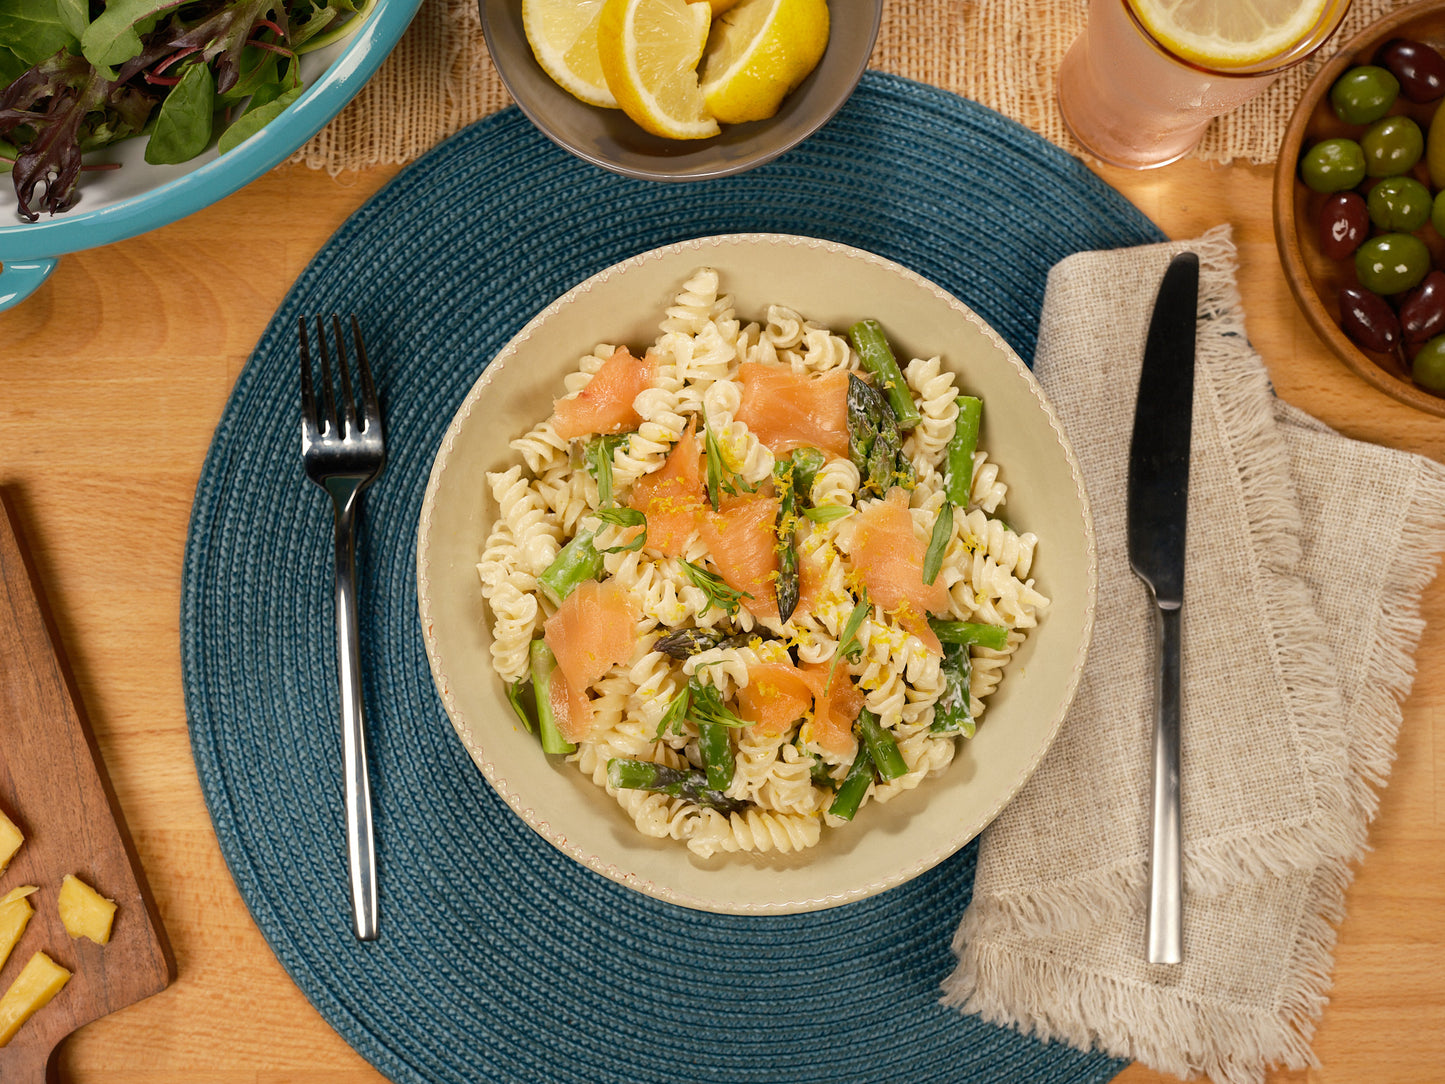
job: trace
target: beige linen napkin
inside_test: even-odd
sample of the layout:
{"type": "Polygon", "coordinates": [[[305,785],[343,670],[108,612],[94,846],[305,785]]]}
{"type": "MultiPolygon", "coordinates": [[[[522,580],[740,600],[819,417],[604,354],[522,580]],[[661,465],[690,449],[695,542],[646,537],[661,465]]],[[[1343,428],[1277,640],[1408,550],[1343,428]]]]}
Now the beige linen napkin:
{"type": "Polygon", "coordinates": [[[1420,630],[1418,601],[1445,547],[1445,467],[1428,459],[1347,439],[1273,397],[1263,365],[1245,338],[1230,232],[1222,227],[1193,242],[1076,255],[1054,267],[1048,282],[1034,369],[1076,447],[1095,517],[1099,564],[1099,602],[1089,664],[1065,725],[1039,770],[983,837],[972,901],[954,941],[959,966],[944,984],[944,1002],[1020,1030],[1137,1060],[1182,1077],[1205,1073],[1221,1084],[1259,1081],[1267,1065],[1312,1065],[1309,1041],[1328,990],[1334,935],[1350,873],[1388,773],[1420,630]],[[1154,615],[1147,589],[1129,568],[1125,536],[1127,457],[1142,350],[1155,294],[1168,259],[1187,248],[1202,258],[1185,592],[1182,782],[1185,897],[1185,961],[1179,966],[1144,962],[1151,724],[1154,698],[1154,615]]]}

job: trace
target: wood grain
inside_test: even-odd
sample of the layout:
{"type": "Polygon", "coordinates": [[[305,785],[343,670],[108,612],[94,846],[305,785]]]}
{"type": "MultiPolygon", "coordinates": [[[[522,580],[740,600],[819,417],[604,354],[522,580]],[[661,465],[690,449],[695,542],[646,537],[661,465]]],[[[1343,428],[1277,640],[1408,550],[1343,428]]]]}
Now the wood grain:
{"type": "Polygon", "coordinates": [[[29,884],[39,889],[29,897],[35,911],[0,978],[8,985],[33,954],[42,951],[72,974],[65,987],[0,1050],[0,1078],[18,1084],[43,1084],[55,1049],[72,1032],[91,1021],[162,991],[174,976],[176,966],[124,825],[118,821],[113,795],[85,718],[73,696],[70,678],[53,642],[37,577],[27,563],[17,516],[0,488],[0,803],[27,838],[5,872],[3,888],[29,884]],[[60,883],[72,873],[117,903],[109,942],[102,946],[87,939],[71,940],[61,921],[57,905],[60,883]]]}
{"type": "MultiPolygon", "coordinates": [[[[243,906],[221,859],[191,762],[182,700],[177,620],[183,548],[190,504],[203,457],[231,384],[289,285],[336,227],[395,171],[383,169],[338,178],[290,167],[273,172],[218,205],[141,238],[66,257],[36,297],[0,318],[0,481],[19,485],[62,639],[177,956],[180,976],[167,992],[81,1029],[61,1050],[62,1078],[80,1084],[369,1084],[383,1079],[331,1032],[276,963],[243,906]]],[[[1397,765],[1371,832],[1373,850],[1359,867],[1340,932],[1333,991],[1314,1042],[1320,1069],[1270,1074],[1271,1084],[1439,1081],[1440,1038],[1445,1032],[1445,697],[1445,582],[1426,591],[1416,687],[1406,704],[1397,765]]],[[[1386,397],[1347,370],[1317,339],[1295,307],[1281,274],[1270,219],[1270,169],[1186,162],[1148,173],[1100,172],[1173,237],[1186,239],[1223,222],[1234,227],[1249,336],[1265,360],[1280,395],[1352,437],[1445,459],[1445,424],[1386,397]]],[[[1133,1065],[1119,1084],[1172,1084],[1173,1079],[1133,1065]]]]}

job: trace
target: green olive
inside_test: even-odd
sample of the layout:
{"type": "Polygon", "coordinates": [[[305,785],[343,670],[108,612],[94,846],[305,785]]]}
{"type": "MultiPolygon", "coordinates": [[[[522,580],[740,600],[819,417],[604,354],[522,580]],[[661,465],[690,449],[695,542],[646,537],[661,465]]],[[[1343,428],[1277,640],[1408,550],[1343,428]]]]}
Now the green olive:
{"type": "Polygon", "coordinates": [[[1419,229],[1432,216],[1433,200],[1428,188],[1413,177],[1396,177],[1384,178],[1370,190],[1367,200],[1370,219],[1377,228],[1387,231],[1409,233],[1419,229]]]}
{"type": "Polygon", "coordinates": [[[1373,65],[1364,65],[1349,69],[1331,86],[1330,97],[1332,108],[1339,119],[1350,124],[1369,124],[1383,117],[1394,103],[1401,88],[1397,77],[1385,68],[1373,65]]]}
{"type": "Polygon", "coordinates": [[[1365,241],[1355,252],[1356,274],[1361,285],[1376,294],[1391,295],[1411,289],[1418,284],[1431,269],[1430,251],[1420,239],[1406,233],[1384,233],[1365,241]]]}
{"type": "Polygon", "coordinates": [[[1445,108],[1437,108],[1432,118],[1428,131],[1426,157],[1430,183],[1435,190],[1445,189],[1445,108]]]}
{"type": "Polygon", "coordinates": [[[1421,349],[1412,362],[1412,376],[1416,383],[1433,392],[1445,393],[1445,334],[1429,340],[1421,349]]]}
{"type": "Polygon", "coordinates": [[[1441,236],[1445,238],[1445,190],[1435,195],[1432,205],[1431,224],[1441,236]]]}
{"type": "Polygon", "coordinates": [[[1331,138],[1314,145],[1300,159],[1301,180],[1312,190],[1323,193],[1331,193],[1353,188],[1364,180],[1366,172],[1365,156],[1360,145],[1352,140],[1344,138],[1331,138]]]}
{"type": "Polygon", "coordinates": [[[1360,145],[1364,154],[1368,175],[1374,177],[1396,176],[1410,171],[1420,159],[1424,150],[1424,137],[1417,123],[1410,117],[1396,115],[1383,118],[1373,123],[1360,139],[1360,145]]]}

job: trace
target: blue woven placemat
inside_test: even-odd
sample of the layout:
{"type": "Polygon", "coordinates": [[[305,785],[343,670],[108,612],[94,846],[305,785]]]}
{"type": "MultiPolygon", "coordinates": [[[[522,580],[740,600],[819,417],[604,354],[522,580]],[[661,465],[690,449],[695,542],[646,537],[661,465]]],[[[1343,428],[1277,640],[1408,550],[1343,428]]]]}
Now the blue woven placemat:
{"type": "Polygon", "coordinates": [[[400,1082],[501,1081],[529,1084],[838,1084],[1108,1081],[1123,1063],[1028,1039],[938,1006],[938,985],[954,964],[948,944],[972,890],[975,847],[879,898],[800,916],[736,918],[689,911],[638,895],[578,866],[533,833],[492,793],[454,735],[430,681],[415,608],[414,533],[433,454],[453,412],[486,362],[539,309],[577,282],[623,258],[672,241],[725,232],[788,232],[834,239],[891,257],[949,289],[991,322],[1024,358],[1031,358],[1047,269],[1067,253],[1162,240],[1158,229],[1075,160],[1013,123],[967,100],[909,81],[872,73],[829,126],[787,156],[742,176],[679,186],[628,181],[571,158],[542,138],[514,107],[466,129],[408,168],[345,223],[298,280],[236,383],[199,480],[186,556],[181,620],[185,689],[194,757],[222,850],[245,902],[284,968],[337,1032],[388,1077],[400,1082]],[[389,466],[364,505],[360,591],[381,873],[382,939],[363,946],[352,938],[347,898],[331,604],[330,505],[302,475],[297,436],[297,316],[335,311],[360,313],[389,418],[389,466]]]}

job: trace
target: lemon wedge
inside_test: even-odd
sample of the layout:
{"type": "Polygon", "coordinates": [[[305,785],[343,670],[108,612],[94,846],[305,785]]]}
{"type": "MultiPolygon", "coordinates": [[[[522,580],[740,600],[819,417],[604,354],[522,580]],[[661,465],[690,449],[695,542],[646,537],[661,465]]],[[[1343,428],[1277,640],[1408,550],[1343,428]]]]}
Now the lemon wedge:
{"type": "Polygon", "coordinates": [[[605,0],[598,25],[598,52],[606,81],[621,108],[637,124],[652,134],[673,139],[696,139],[714,136],[721,130],[706,105],[698,83],[697,67],[706,43],[712,14],[709,0],[605,0]]]}
{"type": "Polygon", "coordinates": [[[783,100],[819,64],[829,36],[829,13],[826,0],[741,0],[714,21],[703,58],[701,87],[708,109],[722,122],[733,123],[764,119],[776,114],[783,100]]]}
{"type": "Polygon", "coordinates": [[[1182,58],[1214,68],[1234,68],[1254,65],[1284,53],[1308,35],[1319,21],[1327,0],[1200,0],[1128,0],[1140,21],[1161,44],[1182,58]]]}
{"type": "Polygon", "coordinates": [[[540,66],[557,84],[582,101],[596,106],[617,108],[618,102],[605,81],[598,50],[598,25],[605,0],[522,0],[522,15],[524,33],[540,66]]]}

